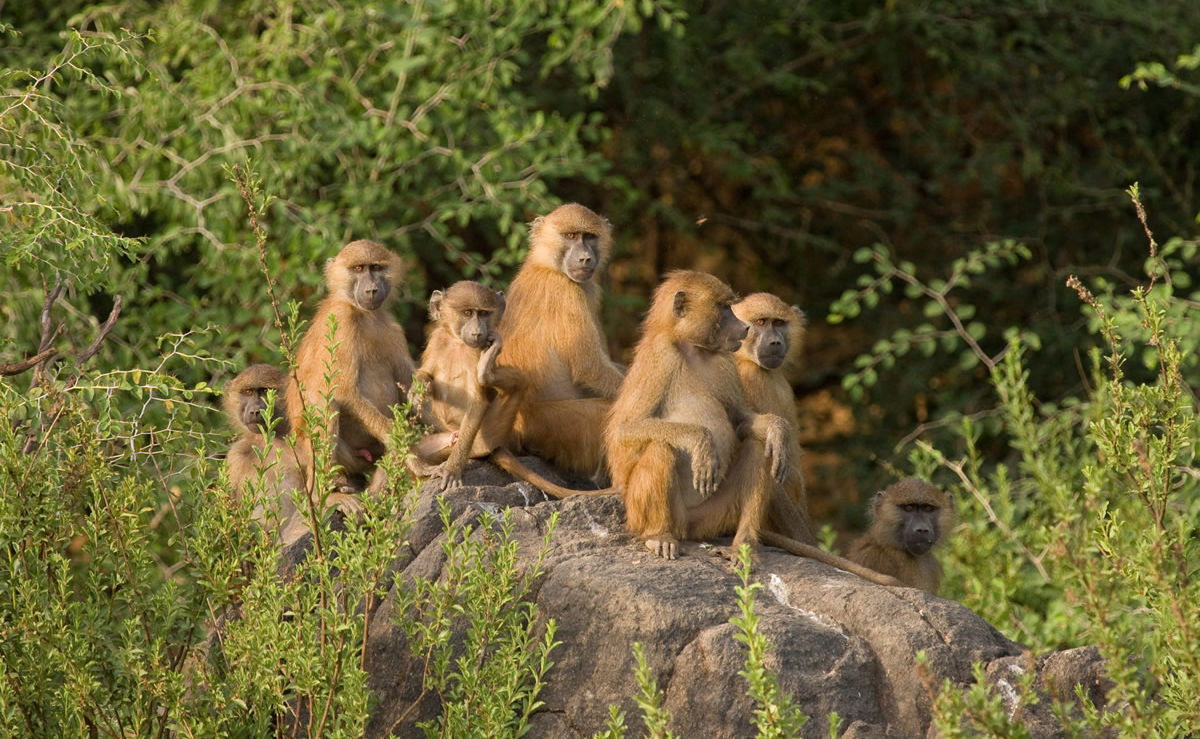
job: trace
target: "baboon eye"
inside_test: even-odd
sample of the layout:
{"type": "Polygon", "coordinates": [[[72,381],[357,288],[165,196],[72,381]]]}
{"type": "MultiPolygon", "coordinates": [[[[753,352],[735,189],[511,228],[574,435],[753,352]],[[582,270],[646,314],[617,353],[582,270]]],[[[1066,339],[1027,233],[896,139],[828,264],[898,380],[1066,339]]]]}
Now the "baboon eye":
{"type": "Polygon", "coordinates": [[[356,273],[360,273],[363,272],[365,266],[360,264],[351,266],[351,270],[356,273]]]}
{"type": "Polygon", "coordinates": [[[756,319],[755,324],[759,326],[765,326],[768,319],[764,318],[758,318],[760,319],[756,319]]]}
{"type": "Polygon", "coordinates": [[[787,321],[783,319],[774,319],[773,325],[777,327],[782,327],[786,325],[787,321]]]}
{"type": "Polygon", "coordinates": [[[575,232],[567,232],[562,235],[567,239],[570,240],[575,240],[579,234],[575,232]]]}
{"type": "Polygon", "coordinates": [[[247,388],[241,391],[243,396],[249,396],[257,394],[258,390],[254,388],[247,388]]]}
{"type": "Polygon", "coordinates": [[[918,508],[917,504],[907,503],[900,506],[903,511],[908,512],[913,512],[918,508]]]}
{"type": "Polygon", "coordinates": [[[466,309],[462,311],[462,315],[467,318],[468,318],[472,317],[473,313],[473,309],[466,309]]]}

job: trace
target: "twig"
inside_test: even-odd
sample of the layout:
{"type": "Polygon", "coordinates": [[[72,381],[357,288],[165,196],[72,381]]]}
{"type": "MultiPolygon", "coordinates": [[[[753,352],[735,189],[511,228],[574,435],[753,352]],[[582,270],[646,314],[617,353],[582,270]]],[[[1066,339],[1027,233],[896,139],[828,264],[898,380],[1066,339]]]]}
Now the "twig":
{"type": "Polygon", "coordinates": [[[108,317],[101,326],[96,337],[90,345],[83,351],[77,354],[77,361],[80,365],[85,362],[97,353],[101,343],[111,331],[121,311],[123,302],[121,295],[116,295],[114,301],[114,305],[108,317]]]}
{"type": "MultiPolygon", "coordinates": [[[[29,358],[17,362],[0,364],[0,376],[11,376],[20,374],[39,364],[52,358],[59,352],[54,348],[49,348],[29,358]]],[[[61,325],[58,330],[61,331],[61,325]]]]}

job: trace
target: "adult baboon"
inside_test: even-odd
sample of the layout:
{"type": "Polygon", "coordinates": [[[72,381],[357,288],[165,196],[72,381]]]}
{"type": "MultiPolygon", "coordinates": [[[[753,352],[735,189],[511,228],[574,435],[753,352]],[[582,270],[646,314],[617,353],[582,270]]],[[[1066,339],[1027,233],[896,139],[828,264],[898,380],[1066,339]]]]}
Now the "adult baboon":
{"type": "MultiPolygon", "coordinates": [[[[329,433],[334,442],[333,461],[343,468],[339,488],[346,492],[361,490],[385,450],[385,442],[392,424],[391,407],[401,401],[410,386],[414,369],[403,329],[386,309],[393,283],[399,276],[400,260],[382,245],[366,239],[348,243],[337,255],[326,262],[325,273],[328,290],[300,344],[297,354],[295,376],[288,387],[287,402],[291,423],[304,437],[312,438],[302,426],[301,415],[305,405],[319,405],[330,395],[335,414],[329,433]],[[329,341],[329,317],[336,319],[336,331],[329,341]]],[[[310,473],[311,450],[301,458],[310,473]]]]}
{"type": "Polygon", "coordinates": [[[528,390],[518,409],[514,427],[514,441],[517,449],[534,453],[566,469],[587,474],[598,473],[602,460],[602,431],[608,411],[622,381],[622,370],[610,359],[599,320],[600,288],[595,279],[610,258],[612,247],[611,227],[608,221],[582,205],[568,203],[531,222],[529,255],[508,289],[507,307],[499,328],[505,342],[501,362],[518,370],[528,390]]]}
{"type": "Polygon", "coordinates": [[[805,316],[799,309],[768,293],[753,293],[733,304],[732,310],[738,318],[748,324],[748,333],[735,354],[734,358],[748,404],[755,412],[774,414],[786,420],[792,427],[792,443],[789,451],[790,467],[782,484],[803,520],[803,531],[797,532],[796,539],[809,544],[816,544],[808,512],[807,498],[801,461],[803,453],[799,443],[795,399],[787,371],[798,362],[805,331],[805,316]]]}
{"type": "Polygon", "coordinates": [[[893,576],[907,585],[936,595],[942,576],[942,566],[932,551],[954,525],[955,515],[951,499],[937,487],[919,478],[908,478],[895,483],[875,495],[872,505],[872,525],[851,546],[848,558],[878,572],[893,576]]]}
{"type": "Polygon", "coordinates": [[[445,292],[433,291],[428,308],[433,324],[415,381],[425,385],[428,401],[421,407],[422,417],[435,430],[418,443],[413,452],[437,487],[444,489],[460,485],[464,466],[469,458],[489,458],[502,469],[559,498],[580,494],[607,494],[613,491],[577,491],[558,486],[526,467],[507,450],[516,411],[525,389],[519,371],[495,362],[504,342],[496,327],[505,309],[505,296],[476,282],[458,281],[445,292]]]}

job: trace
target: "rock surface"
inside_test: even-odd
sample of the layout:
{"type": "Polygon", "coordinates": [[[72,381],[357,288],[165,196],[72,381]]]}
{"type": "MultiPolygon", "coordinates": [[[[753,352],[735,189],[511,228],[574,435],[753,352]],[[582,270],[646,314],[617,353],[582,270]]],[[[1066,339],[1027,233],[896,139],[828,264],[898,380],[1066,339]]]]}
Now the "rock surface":
{"type": "MultiPolygon", "coordinates": [[[[727,540],[710,545],[688,544],[678,561],[664,561],[654,557],[623,529],[623,506],[615,495],[551,501],[527,483],[516,483],[491,465],[472,463],[462,487],[445,495],[457,523],[472,523],[484,511],[512,507],[513,530],[523,557],[538,551],[553,513],[559,514],[544,572],[531,594],[541,619],[556,620],[558,646],[529,737],[589,737],[605,728],[611,703],[624,709],[630,736],[642,736],[632,643],[641,642],[674,720],[670,727],[678,737],[753,737],[752,704],[741,676],[745,652],[729,619],[738,614],[735,587],[739,584],[727,540]]],[[[824,564],[763,547],[752,575],[764,586],[756,598],[761,630],[770,645],[767,665],[809,718],[804,737],[828,737],[828,714],[837,711],[846,737],[923,737],[929,735],[931,692],[946,679],[963,686],[971,684],[973,662],[986,664],[989,684],[1001,691],[1014,670],[1036,669],[1038,688],[1068,698],[1076,681],[1098,702],[1104,697],[1101,661],[1094,649],[1073,650],[1035,659],[964,606],[913,589],[881,587],[824,564]],[[916,665],[919,651],[925,653],[927,675],[916,665]]],[[[422,666],[408,652],[405,631],[391,623],[395,589],[370,618],[368,667],[378,703],[367,736],[420,736],[416,724],[439,714],[435,696],[421,694],[422,666]]],[[[442,526],[434,497],[422,492],[409,540],[410,552],[395,564],[399,583],[415,576],[437,578],[443,566],[442,526]]],[[[1045,700],[1034,706],[1009,706],[1037,738],[1060,735],[1045,700]]],[[[303,556],[303,540],[288,555],[303,556]]]]}

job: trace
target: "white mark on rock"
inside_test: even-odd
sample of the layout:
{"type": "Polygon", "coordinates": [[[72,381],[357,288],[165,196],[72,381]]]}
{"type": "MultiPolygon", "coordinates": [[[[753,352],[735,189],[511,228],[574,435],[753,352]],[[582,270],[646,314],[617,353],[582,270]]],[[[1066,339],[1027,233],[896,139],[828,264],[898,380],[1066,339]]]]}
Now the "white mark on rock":
{"type": "Polygon", "coordinates": [[[1019,696],[1015,688],[1006,679],[1001,679],[997,681],[997,687],[999,690],[1001,699],[1008,713],[1010,719],[1015,717],[1016,712],[1020,706],[1020,701],[1019,696]]]}
{"type": "Polygon", "coordinates": [[[609,535],[608,529],[600,524],[585,507],[583,510],[588,520],[589,531],[595,536],[600,537],[605,537],[609,535]]]}
{"type": "Polygon", "coordinates": [[[516,484],[517,489],[523,497],[526,508],[531,505],[530,493],[534,491],[532,487],[528,482],[522,481],[516,484]]]}
{"type": "Polygon", "coordinates": [[[780,604],[797,612],[823,627],[835,632],[848,642],[849,638],[841,626],[822,615],[793,605],[789,601],[789,592],[787,584],[776,573],[770,573],[767,579],[767,590],[780,604]]]}

